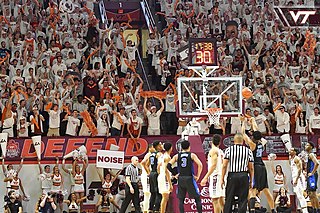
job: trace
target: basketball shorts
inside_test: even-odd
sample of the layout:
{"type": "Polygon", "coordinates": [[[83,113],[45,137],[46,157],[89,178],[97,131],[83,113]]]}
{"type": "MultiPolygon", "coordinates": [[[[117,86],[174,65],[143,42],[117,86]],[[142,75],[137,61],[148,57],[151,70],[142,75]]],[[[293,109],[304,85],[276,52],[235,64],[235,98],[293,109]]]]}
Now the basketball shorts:
{"type": "Polygon", "coordinates": [[[167,183],[165,174],[160,173],[158,177],[158,184],[159,192],[160,194],[165,193],[169,193],[169,191],[170,187],[168,181],[167,183]]]}
{"type": "Polygon", "coordinates": [[[179,176],[178,179],[178,198],[182,199],[186,197],[186,194],[187,192],[190,198],[195,198],[199,196],[200,196],[200,192],[197,184],[193,177],[187,176],[179,176]]]}
{"type": "Polygon", "coordinates": [[[315,191],[317,190],[318,174],[319,173],[315,173],[314,175],[308,177],[307,180],[307,191],[315,191]]]}
{"type": "Polygon", "coordinates": [[[209,193],[211,198],[214,198],[225,197],[225,189],[221,187],[221,182],[222,178],[221,175],[215,174],[217,175],[211,175],[209,178],[209,193]]]}
{"type": "Polygon", "coordinates": [[[254,179],[253,188],[257,189],[258,191],[262,191],[263,189],[268,188],[268,185],[267,172],[266,168],[264,164],[255,164],[254,167],[254,179]]]}
{"type": "Polygon", "coordinates": [[[153,171],[151,172],[150,173],[149,178],[150,188],[150,192],[153,193],[159,193],[158,184],[158,173],[153,171]]]}

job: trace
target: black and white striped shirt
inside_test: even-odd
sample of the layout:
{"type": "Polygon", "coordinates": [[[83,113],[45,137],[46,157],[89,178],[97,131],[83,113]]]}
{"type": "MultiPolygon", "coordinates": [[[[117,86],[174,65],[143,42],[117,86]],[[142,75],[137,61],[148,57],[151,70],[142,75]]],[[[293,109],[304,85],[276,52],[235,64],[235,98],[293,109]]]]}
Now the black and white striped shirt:
{"type": "Polygon", "coordinates": [[[242,145],[234,145],[229,147],[228,147],[225,152],[225,159],[228,159],[229,161],[229,172],[248,172],[248,166],[249,162],[253,162],[254,160],[252,151],[248,148],[242,145]]]}
{"type": "Polygon", "coordinates": [[[132,164],[129,164],[131,165],[127,166],[125,173],[125,176],[129,176],[132,183],[138,183],[140,180],[138,169],[137,167],[132,164]]]}

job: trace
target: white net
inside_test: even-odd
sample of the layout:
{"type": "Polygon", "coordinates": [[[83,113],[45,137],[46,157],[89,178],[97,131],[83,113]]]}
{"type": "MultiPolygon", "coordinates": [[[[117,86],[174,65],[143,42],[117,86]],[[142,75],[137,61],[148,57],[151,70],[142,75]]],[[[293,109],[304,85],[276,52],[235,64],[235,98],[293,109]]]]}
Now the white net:
{"type": "Polygon", "coordinates": [[[219,120],[220,118],[221,112],[224,110],[220,108],[209,108],[204,111],[207,113],[209,120],[211,126],[212,124],[216,126],[219,126],[220,124],[219,120]]]}

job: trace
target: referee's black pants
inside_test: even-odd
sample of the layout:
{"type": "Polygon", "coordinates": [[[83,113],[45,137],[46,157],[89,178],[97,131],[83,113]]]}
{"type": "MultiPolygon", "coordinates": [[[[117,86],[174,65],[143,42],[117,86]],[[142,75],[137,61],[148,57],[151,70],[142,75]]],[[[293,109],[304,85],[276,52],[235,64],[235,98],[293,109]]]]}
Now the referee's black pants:
{"type": "Polygon", "coordinates": [[[225,203],[224,210],[223,212],[227,213],[231,213],[232,211],[232,206],[234,203],[234,197],[237,196],[238,198],[238,213],[246,213],[247,207],[247,202],[249,190],[249,181],[248,174],[247,172],[233,173],[229,172],[228,175],[227,182],[225,198],[226,197],[225,203]]]}
{"type": "Polygon", "coordinates": [[[125,197],[124,201],[123,201],[119,212],[121,213],[125,213],[126,210],[131,201],[133,202],[135,210],[135,213],[141,213],[140,205],[139,194],[139,188],[137,183],[131,183],[132,186],[134,190],[134,191],[133,195],[130,191],[130,189],[128,185],[129,184],[126,184],[125,189],[125,197]]]}

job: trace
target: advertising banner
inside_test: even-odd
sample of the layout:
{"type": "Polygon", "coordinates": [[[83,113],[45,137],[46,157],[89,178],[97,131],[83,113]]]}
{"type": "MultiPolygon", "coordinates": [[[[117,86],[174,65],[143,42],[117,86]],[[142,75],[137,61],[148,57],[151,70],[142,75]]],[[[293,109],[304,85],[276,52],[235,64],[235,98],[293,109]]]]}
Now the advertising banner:
{"type": "MultiPolygon", "coordinates": [[[[168,142],[172,143],[174,148],[173,153],[177,153],[176,148],[177,143],[180,139],[180,136],[172,135],[164,135],[160,136],[143,136],[136,141],[138,149],[137,150],[131,138],[117,137],[97,137],[93,138],[89,137],[41,137],[41,159],[49,161],[53,160],[57,157],[62,157],[83,145],[86,147],[89,160],[91,163],[95,163],[97,152],[97,150],[110,150],[111,145],[118,146],[120,151],[124,151],[124,158],[128,160],[133,156],[138,156],[141,160],[147,152],[148,148],[148,144],[152,143],[155,141],[168,142]]],[[[20,161],[21,157],[25,157],[25,162],[32,161],[37,162],[37,155],[31,138],[9,138],[8,140],[6,161],[20,161]]],[[[288,156],[286,149],[279,135],[264,136],[268,142],[264,151],[264,158],[270,153],[275,153],[279,157],[283,156],[284,157],[288,156]]],[[[312,141],[316,146],[319,151],[318,144],[319,136],[314,135],[309,137],[306,135],[293,134],[291,137],[293,147],[299,148],[304,147],[304,144],[308,141],[312,141]]],[[[202,145],[196,147],[198,152],[199,149],[206,153],[210,151],[212,136],[200,136],[200,138],[202,145]]],[[[222,141],[221,148],[224,149],[233,144],[233,135],[222,136],[222,141]]],[[[194,147],[191,141],[191,148],[194,147]]]]}

